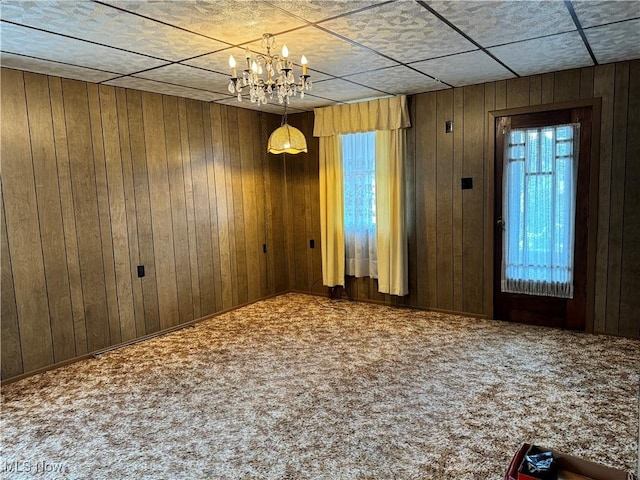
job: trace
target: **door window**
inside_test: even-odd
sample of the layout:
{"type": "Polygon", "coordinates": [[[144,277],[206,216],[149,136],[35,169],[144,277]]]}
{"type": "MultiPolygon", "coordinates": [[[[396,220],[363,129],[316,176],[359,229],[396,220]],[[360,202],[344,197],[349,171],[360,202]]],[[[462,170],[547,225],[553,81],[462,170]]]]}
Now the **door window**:
{"type": "Polygon", "coordinates": [[[518,128],[507,131],[503,170],[503,249],[501,291],[505,292],[566,298],[573,298],[576,187],[577,183],[578,152],[580,123],[528,128],[518,128]]]}

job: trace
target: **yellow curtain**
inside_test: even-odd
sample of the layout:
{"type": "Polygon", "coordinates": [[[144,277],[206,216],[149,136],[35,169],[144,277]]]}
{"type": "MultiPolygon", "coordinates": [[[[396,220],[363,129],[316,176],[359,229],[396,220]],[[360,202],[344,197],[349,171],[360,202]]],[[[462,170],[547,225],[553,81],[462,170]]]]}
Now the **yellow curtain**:
{"type": "Polygon", "coordinates": [[[404,172],[404,158],[406,134],[404,129],[376,131],[376,221],[378,272],[378,288],[380,292],[403,296],[408,294],[408,251],[406,234],[404,172]]]}
{"type": "Polygon", "coordinates": [[[376,211],[379,292],[397,295],[408,295],[408,278],[403,165],[405,148],[405,133],[403,129],[411,126],[406,96],[398,96],[365,102],[315,109],[314,136],[320,137],[320,199],[323,281],[326,286],[344,285],[345,256],[344,233],[342,150],[340,135],[361,132],[376,131],[376,211]]]}
{"type": "Polygon", "coordinates": [[[320,137],[319,145],[320,197],[321,239],[323,284],[329,286],[344,285],[345,257],[344,232],[342,145],[340,135],[320,137]]]}
{"type": "Polygon", "coordinates": [[[313,136],[319,137],[382,130],[394,130],[410,127],[410,119],[407,104],[406,96],[398,96],[351,104],[333,106],[314,109],[315,116],[313,136]]]}

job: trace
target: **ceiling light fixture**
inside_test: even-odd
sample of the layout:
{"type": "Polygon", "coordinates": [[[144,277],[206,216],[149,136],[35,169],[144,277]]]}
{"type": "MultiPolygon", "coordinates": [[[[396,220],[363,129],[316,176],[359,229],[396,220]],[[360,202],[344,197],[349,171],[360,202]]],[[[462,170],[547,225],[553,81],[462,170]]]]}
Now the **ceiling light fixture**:
{"type": "Polygon", "coordinates": [[[288,104],[290,97],[295,97],[299,92],[301,100],[306,92],[313,87],[308,73],[306,56],[301,57],[302,72],[297,83],[293,71],[293,64],[289,59],[289,53],[286,45],[282,45],[282,54],[271,54],[271,50],[277,46],[274,35],[267,33],[262,37],[262,47],[267,49],[267,54],[257,54],[252,60],[251,51],[247,48],[245,53],[246,65],[241,78],[237,77],[236,61],[233,56],[229,56],[229,65],[231,69],[231,77],[228,88],[230,93],[237,94],[238,101],[242,102],[242,95],[247,89],[252,103],[265,104],[276,95],[280,104],[288,104]],[[261,76],[266,70],[266,77],[261,76]]]}
{"type": "Polygon", "coordinates": [[[273,131],[268,140],[267,149],[268,153],[277,154],[285,153],[292,154],[307,153],[307,146],[306,139],[301,131],[287,123],[287,105],[285,102],[284,107],[284,113],[280,127],[273,131]]]}

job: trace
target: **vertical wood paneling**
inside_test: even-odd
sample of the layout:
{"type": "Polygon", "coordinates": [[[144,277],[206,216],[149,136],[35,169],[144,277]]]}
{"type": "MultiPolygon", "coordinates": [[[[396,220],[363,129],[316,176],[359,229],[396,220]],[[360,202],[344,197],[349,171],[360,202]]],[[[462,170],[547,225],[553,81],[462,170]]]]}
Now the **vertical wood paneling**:
{"type": "Polygon", "coordinates": [[[537,105],[541,104],[542,100],[542,79],[541,75],[536,75],[529,77],[529,105],[537,105]]]}
{"type": "Polygon", "coordinates": [[[9,251],[11,260],[24,370],[30,371],[44,366],[53,362],[52,339],[39,225],[28,121],[23,74],[16,71],[5,71],[1,76],[2,113],[12,120],[2,122],[2,141],[0,147],[2,162],[2,182],[9,251]]]}
{"type": "Polygon", "coordinates": [[[576,100],[580,98],[580,87],[581,73],[580,69],[574,69],[570,70],[567,70],[555,73],[554,86],[554,91],[553,102],[563,102],[572,100],[576,100]]]}
{"type": "Polygon", "coordinates": [[[98,85],[86,84],[89,109],[89,114],[91,121],[91,129],[95,178],[95,184],[98,208],[99,228],[104,276],[104,286],[107,303],[105,309],[108,316],[109,326],[110,342],[119,343],[122,338],[118,315],[118,303],[112,233],[112,226],[110,220],[110,216],[108,188],[105,160],[105,148],[103,140],[103,132],[98,85]]]}
{"type": "Polygon", "coordinates": [[[594,67],[588,67],[580,69],[580,91],[579,98],[588,99],[594,97],[594,67]]]}
{"type": "Polygon", "coordinates": [[[487,113],[496,109],[496,88],[495,83],[486,83],[484,86],[484,108],[483,119],[485,123],[484,141],[485,145],[484,151],[485,155],[484,182],[484,250],[483,254],[484,258],[483,268],[484,272],[483,279],[483,308],[482,312],[490,316],[493,314],[493,298],[491,285],[493,281],[493,267],[494,257],[493,253],[494,231],[494,170],[495,166],[494,155],[495,143],[494,128],[487,113]]]}
{"type": "MultiPolygon", "coordinates": [[[[240,122],[242,108],[229,108],[228,122],[229,154],[227,185],[232,191],[233,205],[233,223],[234,231],[233,235],[235,247],[235,271],[232,265],[232,271],[235,275],[234,290],[238,295],[234,299],[234,304],[245,304],[248,299],[248,285],[244,213],[242,187],[242,171],[241,158],[242,154],[240,131],[244,132],[248,131],[247,126],[240,122]]],[[[246,146],[247,142],[243,140],[242,143],[246,146]]]]}
{"type": "Polygon", "coordinates": [[[189,139],[189,134],[187,118],[186,103],[185,99],[179,98],[178,102],[180,133],[180,140],[182,151],[183,173],[186,216],[190,272],[190,285],[192,296],[191,301],[194,318],[198,318],[202,317],[201,310],[200,275],[198,261],[198,249],[196,233],[196,224],[192,174],[191,163],[191,153],[189,139]]]}
{"type": "MultiPolygon", "coordinates": [[[[219,311],[287,288],[286,253],[283,233],[285,218],[282,210],[283,170],[280,161],[263,163],[267,134],[280,122],[277,116],[206,103],[15,71],[2,70],[3,187],[2,246],[2,379],[8,378],[219,311]],[[145,265],[145,277],[138,278],[136,265],[145,265]],[[269,254],[262,254],[262,243],[268,243],[269,254]]],[[[314,230],[314,183],[307,180],[315,167],[303,163],[305,228],[300,234],[308,238],[314,230]]],[[[307,252],[303,267],[311,272],[316,268],[314,255],[307,252]]]]}
{"type": "Polygon", "coordinates": [[[1,275],[0,282],[1,290],[0,294],[1,308],[1,329],[0,333],[2,344],[0,362],[2,379],[10,378],[23,373],[21,344],[15,293],[6,225],[6,219],[3,196],[0,191],[2,213],[0,221],[1,225],[0,248],[1,275]]]}
{"type": "Polygon", "coordinates": [[[259,293],[260,297],[268,295],[269,290],[267,268],[267,256],[263,252],[262,245],[267,243],[267,235],[265,232],[266,225],[267,207],[267,198],[265,190],[266,174],[264,163],[264,157],[266,154],[263,148],[263,143],[261,133],[262,114],[251,115],[251,122],[254,170],[253,178],[255,195],[256,239],[256,248],[260,271],[259,280],[259,293]]]}
{"type": "Polygon", "coordinates": [[[451,191],[452,189],[452,212],[453,256],[453,299],[451,310],[462,311],[463,299],[463,193],[461,186],[465,145],[464,144],[464,89],[453,89],[453,117],[454,121],[453,134],[453,158],[451,191]]]}
{"type": "Polygon", "coordinates": [[[213,133],[213,158],[211,162],[214,166],[213,178],[215,183],[215,205],[217,217],[219,250],[220,280],[222,307],[226,309],[233,305],[233,287],[231,269],[232,260],[229,221],[230,216],[229,211],[225,168],[225,149],[223,143],[223,137],[228,133],[225,125],[226,119],[226,107],[211,104],[210,129],[213,133]]]}
{"type": "Polygon", "coordinates": [[[115,269],[117,300],[118,309],[116,313],[116,321],[119,317],[119,333],[123,342],[136,338],[136,328],[131,271],[131,258],[129,248],[129,237],[124,186],[123,164],[121,152],[119,125],[115,91],[115,87],[100,86],[100,102],[102,121],[102,133],[104,141],[104,157],[106,168],[108,187],[107,195],[110,215],[110,222],[112,237],[113,261],[115,269]]]}
{"type": "Polygon", "coordinates": [[[464,145],[463,176],[473,178],[473,189],[463,191],[463,204],[462,219],[463,281],[462,290],[464,296],[460,311],[475,313],[483,313],[483,294],[484,210],[484,185],[485,167],[484,162],[485,104],[484,85],[479,85],[464,88],[465,95],[464,108],[464,145]]]}
{"type": "Polygon", "coordinates": [[[55,157],[55,150],[48,81],[44,76],[25,73],[24,79],[30,130],[31,148],[38,206],[38,218],[41,230],[41,239],[50,316],[53,347],[54,361],[58,362],[75,356],[75,346],[67,264],[65,252],[60,195],[56,164],[50,160],[55,157]]]}
{"type": "Polygon", "coordinates": [[[87,87],[86,83],[69,80],[62,80],[62,86],[69,158],[72,185],[81,275],[83,290],[88,351],[95,351],[111,345],[110,333],[112,324],[108,318],[104,268],[95,170],[87,87]]]}
{"type": "MultiPolygon", "coordinates": [[[[552,103],[554,100],[554,92],[555,74],[553,73],[542,74],[541,83],[541,103],[544,104],[552,103]]],[[[496,107],[497,109],[501,108],[496,101],[496,107]]]]}
{"type": "Polygon", "coordinates": [[[142,95],[140,91],[127,90],[127,108],[129,120],[129,127],[135,196],[139,254],[139,263],[145,267],[145,277],[140,279],[142,290],[145,315],[145,330],[148,335],[160,330],[160,318],[156,274],[154,245],[151,218],[151,212],[147,166],[147,155],[145,143],[145,130],[143,121],[142,102],[142,95]]]}
{"type": "MultiPolygon", "coordinates": [[[[282,157],[264,153],[266,138],[279,123],[279,116],[169,97],[2,69],[2,181],[4,214],[2,220],[2,375],[4,379],[129,339],[292,287],[325,291],[315,280],[321,276],[317,141],[312,135],[313,114],[300,114],[298,121],[308,140],[309,154],[288,157],[286,175],[282,157]],[[145,265],[146,277],[137,279],[135,265],[145,265]],[[262,253],[262,242],[268,245],[268,254],[262,253]],[[317,248],[308,248],[313,237],[317,248]]],[[[602,97],[594,331],[640,337],[636,288],[638,281],[640,220],[634,206],[639,202],[638,131],[639,66],[637,61],[567,71],[418,95],[410,100],[412,127],[408,133],[407,186],[411,295],[401,299],[378,293],[375,279],[350,279],[347,288],[353,297],[478,313],[491,312],[486,285],[491,282],[492,197],[493,163],[487,111],[519,105],[533,105],[581,98],[602,97]],[[462,176],[473,177],[474,189],[461,192],[459,183],[462,176]],[[444,134],[444,120],[454,120],[454,135],[444,134]]]]}
{"type": "MultiPolygon", "coordinates": [[[[304,241],[306,255],[307,285],[304,290],[311,289],[314,281],[313,274],[314,270],[313,265],[313,251],[310,247],[310,241],[313,237],[311,191],[311,182],[316,183],[310,176],[311,168],[308,154],[303,154],[304,175],[306,180],[304,184],[305,212],[305,243],[304,241]]],[[[312,137],[312,129],[311,125],[313,121],[313,116],[309,113],[301,114],[302,120],[302,131],[304,132],[305,138],[312,137]]]]}
{"type": "Polygon", "coordinates": [[[529,104],[530,87],[529,86],[529,77],[523,77],[521,78],[510,79],[506,81],[507,91],[507,97],[506,104],[507,108],[513,108],[525,106],[529,104]]]}
{"type": "Polygon", "coordinates": [[[83,296],[76,228],[68,151],[66,137],[66,130],[61,80],[55,77],[48,77],[53,126],[56,164],[57,165],[60,199],[69,284],[71,299],[76,356],[87,353],[86,325],[84,311],[84,300],[83,296]]]}
{"type": "Polygon", "coordinates": [[[188,138],[190,161],[190,180],[193,193],[195,240],[197,269],[192,270],[192,284],[200,293],[198,306],[202,317],[216,311],[216,301],[214,276],[211,218],[217,219],[215,199],[215,188],[213,189],[214,199],[210,201],[210,184],[214,179],[209,177],[209,164],[213,169],[213,161],[210,150],[210,141],[205,143],[205,137],[208,131],[204,126],[203,119],[207,117],[208,111],[204,112],[200,102],[187,100],[185,107],[187,122],[188,138]],[[214,202],[212,207],[210,202],[214,202]]]}
{"type": "Polygon", "coordinates": [[[144,335],[146,331],[143,293],[142,284],[137,277],[137,266],[140,262],[137,221],[136,214],[135,191],[131,150],[131,142],[129,132],[128,116],[126,96],[126,90],[122,88],[116,88],[118,119],[118,126],[120,138],[125,204],[130,262],[128,267],[132,290],[135,320],[135,327],[134,338],[144,335]]]}
{"type": "MultiPolygon", "coordinates": [[[[435,132],[427,129],[427,116],[436,114],[430,112],[430,107],[427,103],[429,99],[435,99],[435,94],[415,96],[412,103],[415,107],[415,112],[412,118],[412,128],[415,132],[415,178],[416,244],[421,247],[416,249],[415,256],[415,263],[417,290],[416,305],[431,305],[428,294],[433,285],[430,285],[430,262],[429,253],[431,244],[427,235],[428,225],[427,212],[430,187],[429,178],[432,177],[428,171],[427,155],[434,150],[429,146],[429,136],[435,132]]],[[[435,161],[429,163],[435,166],[435,161]]]]}
{"type": "Polygon", "coordinates": [[[184,323],[194,319],[193,306],[188,236],[181,140],[179,119],[178,102],[176,97],[163,96],[163,104],[167,161],[174,251],[178,305],[179,322],[184,323]]]}
{"type": "MultiPolygon", "coordinates": [[[[408,240],[408,256],[414,258],[417,252],[416,215],[416,147],[415,128],[411,127],[406,131],[406,151],[404,163],[404,169],[406,216],[406,228],[408,240]]],[[[417,289],[417,273],[416,264],[409,265],[408,277],[409,289],[409,294],[406,299],[406,303],[410,305],[417,305],[418,294],[417,289]]],[[[409,98],[409,106],[411,118],[415,118],[416,107],[414,99],[409,98]]],[[[368,286],[370,289],[370,281],[368,286]]]]}
{"type": "Polygon", "coordinates": [[[599,173],[599,197],[597,243],[596,252],[595,304],[594,311],[594,331],[605,331],[606,327],[609,244],[609,225],[611,181],[611,162],[614,101],[615,82],[615,65],[596,66],[594,82],[594,96],[602,98],[601,139],[599,157],[600,168],[599,173]]]}
{"type": "Polygon", "coordinates": [[[236,233],[236,223],[235,213],[232,165],[232,155],[238,155],[237,136],[232,140],[231,134],[237,135],[237,117],[236,108],[224,108],[222,111],[222,133],[224,152],[224,173],[223,180],[225,185],[226,197],[226,222],[228,231],[230,268],[228,275],[233,306],[239,302],[238,276],[238,267],[236,233]]]}
{"type": "Polygon", "coordinates": [[[452,188],[453,176],[453,135],[445,133],[445,122],[453,119],[453,90],[445,90],[437,92],[436,96],[437,106],[436,134],[437,150],[436,177],[436,247],[437,255],[436,259],[437,275],[437,308],[453,310],[453,226],[452,222],[453,196],[452,188]]]}
{"type": "Polygon", "coordinates": [[[616,65],[614,95],[614,112],[612,130],[611,173],[609,222],[609,245],[607,293],[606,323],[605,330],[617,333],[620,311],[620,297],[623,241],[623,228],[624,196],[627,142],[627,124],[629,89],[629,62],[616,65]]]}
{"type": "Polygon", "coordinates": [[[638,293],[638,272],[640,272],[640,211],[638,207],[640,203],[640,131],[640,60],[630,62],[629,75],[629,99],[627,119],[627,135],[624,198],[623,225],[623,239],[621,279],[620,306],[619,314],[618,335],[640,337],[640,324],[638,320],[640,309],[640,297],[638,293]]]}
{"type": "Polygon", "coordinates": [[[260,275],[261,277],[260,256],[263,242],[259,241],[257,192],[255,180],[256,176],[256,158],[253,140],[260,134],[254,131],[252,120],[256,116],[247,109],[238,109],[238,123],[241,132],[247,132],[242,134],[243,139],[240,143],[240,169],[238,173],[243,210],[245,258],[245,271],[247,290],[247,300],[251,301],[260,298],[261,294],[260,275]],[[244,140],[244,135],[249,135],[252,140],[244,140]]]}
{"type": "Polygon", "coordinates": [[[163,119],[163,107],[161,95],[144,92],[142,96],[143,115],[145,128],[145,145],[147,156],[149,187],[155,263],[161,330],[177,324],[179,320],[175,260],[172,226],[172,216],[166,154],[165,131],[163,119]]]}

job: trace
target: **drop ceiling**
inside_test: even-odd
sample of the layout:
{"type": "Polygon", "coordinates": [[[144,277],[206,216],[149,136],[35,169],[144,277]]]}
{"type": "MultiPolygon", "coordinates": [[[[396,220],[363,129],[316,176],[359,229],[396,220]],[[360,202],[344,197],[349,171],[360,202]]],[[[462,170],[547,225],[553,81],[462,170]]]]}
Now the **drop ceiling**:
{"type": "Polygon", "coordinates": [[[412,94],[516,77],[640,58],[640,1],[551,0],[535,1],[419,1],[293,0],[131,1],[65,1],[3,1],[0,8],[0,63],[6,67],[92,82],[222,103],[280,114],[277,99],[260,108],[246,99],[241,103],[227,91],[229,79],[228,55],[241,59],[247,46],[255,53],[265,52],[259,43],[263,33],[275,34],[278,45],[287,44],[292,59],[297,60],[304,54],[308,59],[313,88],[303,99],[293,98],[290,106],[293,112],[339,103],[395,94],[412,94]]]}

